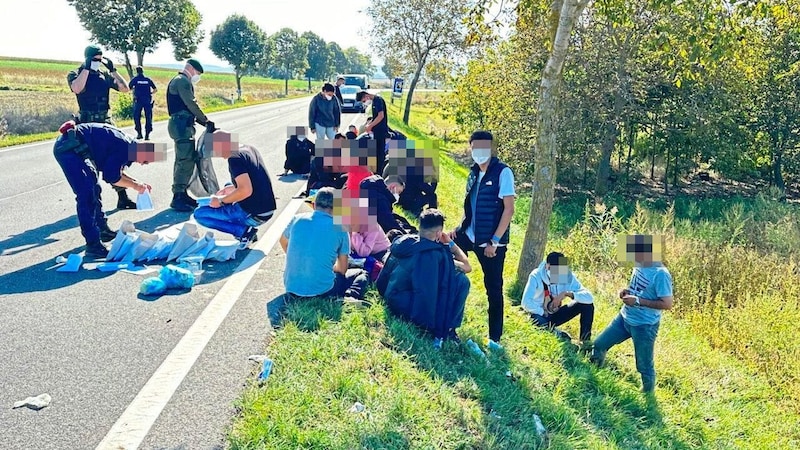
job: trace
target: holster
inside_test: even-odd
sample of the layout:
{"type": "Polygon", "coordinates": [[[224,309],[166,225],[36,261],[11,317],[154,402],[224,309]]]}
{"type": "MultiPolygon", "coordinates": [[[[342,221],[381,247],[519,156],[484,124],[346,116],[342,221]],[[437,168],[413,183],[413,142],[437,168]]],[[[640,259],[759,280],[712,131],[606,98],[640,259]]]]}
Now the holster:
{"type": "Polygon", "coordinates": [[[77,154],[82,158],[92,160],[90,151],[89,151],[88,147],[77,134],[73,128],[64,133],[55,148],[56,153],[60,154],[68,152],[73,152],[77,154]]]}

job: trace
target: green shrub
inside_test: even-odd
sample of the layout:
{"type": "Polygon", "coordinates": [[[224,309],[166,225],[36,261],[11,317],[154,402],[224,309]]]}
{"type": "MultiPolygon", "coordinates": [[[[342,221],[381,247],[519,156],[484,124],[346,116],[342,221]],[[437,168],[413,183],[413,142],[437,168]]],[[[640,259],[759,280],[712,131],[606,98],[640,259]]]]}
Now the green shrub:
{"type": "Polygon", "coordinates": [[[132,96],[128,93],[121,93],[116,96],[116,101],[112,107],[112,117],[116,120],[129,120],[133,118],[133,101],[132,96]]]}
{"type": "Polygon", "coordinates": [[[66,121],[72,118],[73,111],[68,108],[61,106],[57,106],[53,108],[45,111],[26,111],[18,109],[14,109],[0,112],[0,122],[5,122],[5,133],[11,135],[23,135],[55,131],[66,121]]]}

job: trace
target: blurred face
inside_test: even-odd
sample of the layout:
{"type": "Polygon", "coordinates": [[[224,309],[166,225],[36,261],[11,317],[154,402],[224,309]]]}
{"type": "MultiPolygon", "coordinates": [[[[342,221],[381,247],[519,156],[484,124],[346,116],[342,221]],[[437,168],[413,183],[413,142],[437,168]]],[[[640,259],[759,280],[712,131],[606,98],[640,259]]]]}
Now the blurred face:
{"type": "Polygon", "coordinates": [[[230,158],[232,151],[233,151],[239,148],[238,138],[237,134],[217,130],[213,133],[207,133],[204,138],[204,144],[207,152],[210,147],[211,151],[211,155],[215,157],[230,158]]]}
{"type": "Polygon", "coordinates": [[[565,265],[554,265],[546,264],[546,268],[548,271],[551,283],[558,284],[566,284],[568,280],[568,276],[570,272],[569,266],[565,265]]]}
{"type": "Polygon", "coordinates": [[[128,161],[135,162],[145,165],[152,162],[165,161],[166,159],[166,144],[149,142],[134,142],[128,145],[128,161]]]}

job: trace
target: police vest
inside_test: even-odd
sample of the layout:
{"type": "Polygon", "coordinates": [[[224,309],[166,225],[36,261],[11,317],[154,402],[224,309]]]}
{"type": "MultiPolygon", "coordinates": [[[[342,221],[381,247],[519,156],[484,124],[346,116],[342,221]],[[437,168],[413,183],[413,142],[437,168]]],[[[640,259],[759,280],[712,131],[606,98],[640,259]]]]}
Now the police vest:
{"type": "Polygon", "coordinates": [[[151,81],[149,78],[142,76],[136,76],[130,81],[133,86],[135,100],[139,102],[143,102],[148,103],[151,99],[151,81]]]}
{"type": "MultiPolygon", "coordinates": [[[[474,230],[475,244],[488,243],[494,234],[504,211],[504,201],[498,197],[500,190],[500,174],[508,166],[495,157],[492,157],[486,172],[479,183],[477,182],[480,169],[477,164],[472,166],[467,183],[466,195],[464,204],[465,218],[460,229],[467,230],[472,220],[473,214],[475,214],[475,226],[474,230]],[[471,200],[472,190],[479,188],[476,203],[477,215],[472,209],[471,200]]],[[[501,237],[500,243],[506,245],[509,241],[510,225],[501,237]]]]}
{"type": "Polygon", "coordinates": [[[170,115],[172,115],[182,111],[190,112],[188,108],[177,92],[173,93],[171,88],[174,84],[172,83],[181,82],[181,78],[186,75],[179,74],[172,79],[168,85],[167,90],[166,97],[168,113],[170,115]]]}
{"type": "MultiPolygon", "coordinates": [[[[80,111],[89,113],[106,112],[110,109],[109,98],[109,87],[103,74],[97,71],[90,71],[86,83],[84,90],[80,93],[76,95],[80,111]]],[[[79,75],[82,70],[86,70],[84,67],[78,70],[79,75]]]]}

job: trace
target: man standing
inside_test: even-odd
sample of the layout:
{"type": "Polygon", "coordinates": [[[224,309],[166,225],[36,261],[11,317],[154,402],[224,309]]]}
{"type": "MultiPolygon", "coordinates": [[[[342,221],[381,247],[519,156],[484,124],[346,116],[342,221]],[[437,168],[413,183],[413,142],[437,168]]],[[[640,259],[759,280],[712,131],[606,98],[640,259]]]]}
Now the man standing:
{"type": "Polygon", "coordinates": [[[337,78],[335,85],[335,95],[338,100],[339,104],[342,105],[343,101],[343,97],[340,90],[340,86],[344,85],[345,79],[341,76],[337,78]]]}
{"type": "Polygon", "coordinates": [[[197,202],[186,193],[188,185],[194,170],[196,159],[194,122],[205,126],[211,133],[215,128],[214,123],[208,119],[199,106],[194,94],[194,84],[200,80],[201,75],[204,71],[202,65],[195,59],[189,59],[185,65],[184,69],[173,78],[168,85],[166,95],[167,106],[170,117],[168,124],[168,133],[175,143],[175,158],[172,191],[174,196],[169,206],[174,210],[184,212],[192,212],[197,206],[197,202]]]}
{"type": "MultiPolygon", "coordinates": [[[[110,102],[109,97],[110,89],[114,89],[120,92],[129,92],[129,86],[117,71],[110,59],[102,57],[102,51],[97,45],[89,45],[84,50],[85,63],[75,70],[68,73],[67,80],[70,88],[76,95],[79,107],[79,113],[78,118],[81,123],[104,123],[113,124],[110,114],[110,102]],[[105,66],[108,72],[100,72],[101,65],[105,66]]],[[[116,186],[114,188],[118,195],[117,209],[136,209],[135,203],[129,199],[124,188],[116,186]]]]}
{"type": "Polygon", "coordinates": [[[317,139],[334,139],[338,131],[341,120],[341,110],[339,102],[334,100],[335,87],[329,83],[325,83],[321,92],[312,99],[309,109],[308,119],[310,128],[312,133],[316,133],[317,139]]]}
{"type": "Polygon", "coordinates": [[[474,131],[470,138],[470,147],[474,163],[468,176],[464,206],[464,216],[460,226],[451,232],[451,237],[465,252],[474,251],[484,272],[484,283],[488,297],[489,339],[487,344],[490,349],[503,349],[499,343],[503,330],[503,311],[504,307],[503,286],[503,270],[511,220],[513,215],[515,194],[513,173],[509,167],[494,156],[495,148],[492,134],[487,131],[474,131]]]}
{"type": "Polygon", "coordinates": [[[232,183],[219,191],[211,198],[209,205],[198,207],[194,212],[194,218],[201,225],[233,235],[240,241],[240,250],[245,248],[249,243],[257,241],[257,227],[267,222],[272,216],[276,208],[276,202],[270,179],[263,160],[256,148],[245,145],[239,146],[237,142],[231,140],[229,133],[219,131],[206,134],[205,139],[206,148],[211,148],[213,156],[225,158],[227,161],[232,183]]]}
{"type": "Polygon", "coordinates": [[[633,342],[636,367],[641,376],[643,393],[651,393],[655,388],[656,374],[654,366],[654,344],[658,333],[662,311],[671,309],[673,305],[673,284],[671,274],[661,262],[661,251],[655,252],[654,246],[659,244],[659,251],[663,246],[663,242],[659,242],[651,235],[623,235],[620,243],[626,254],[625,260],[635,262],[629,286],[619,291],[618,295],[623,303],[620,312],[596,339],[590,360],[597,365],[603,365],[608,349],[630,338],[633,342]]]}
{"type": "Polygon", "coordinates": [[[134,104],[133,117],[137,134],[137,139],[142,139],[141,115],[143,110],[145,117],[145,134],[144,139],[149,140],[150,133],[152,132],[152,120],[153,104],[152,95],[156,93],[157,89],[153,81],[143,74],[143,68],[137,65],[136,69],[137,75],[130,81],[129,86],[133,93],[134,104]]]}
{"type": "Polygon", "coordinates": [[[372,120],[365,125],[365,133],[371,133],[376,145],[377,159],[377,168],[376,173],[382,173],[385,167],[386,153],[386,141],[389,132],[388,121],[388,114],[385,102],[380,95],[366,91],[360,91],[356,97],[356,101],[363,103],[365,112],[367,106],[372,105],[372,120]]]}
{"type": "Polygon", "coordinates": [[[54,155],[76,197],[77,214],[82,234],[86,242],[86,257],[105,258],[109,252],[102,243],[113,240],[116,235],[108,226],[107,221],[103,214],[97,173],[102,171],[102,179],[115,186],[134,189],[141,193],[152,190],[150,185],[137,181],[125,173],[123,169],[135,161],[144,164],[160,159],[158,154],[138,151],[135,141],[120,130],[104,123],[78,123],[70,121],[62,125],[59,130],[61,134],[57,139],[54,146],[54,155]]]}
{"type": "Polygon", "coordinates": [[[350,241],[348,233],[338,224],[334,223],[333,213],[334,203],[334,188],[324,187],[317,192],[313,201],[314,212],[299,214],[293,218],[280,238],[280,245],[286,253],[286,264],[284,272],[284,283],[287,292],[297,297],[348,297],[362,301],[369,278],[364,269],[348,269],[348,256],[350,252],[350,241]]]}
{"type": "Polygon", "coordinates": [[[440,348],[444,340],[449,338],[459,342],[456,330],[461,324],[470,283],[465,274],[472,270],[466,255],[443,231],[445,217],[438,209],[427,209],[421,213],[419,223],[419,235],[407,235],[399,238],[392,243],[388,259],[376,283],[379,293],[384,297],[391,312],[431,332],[434,337],[434,348],[440,348]]]}

